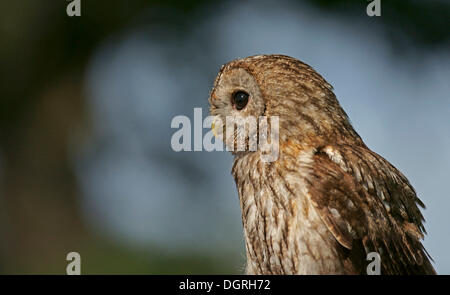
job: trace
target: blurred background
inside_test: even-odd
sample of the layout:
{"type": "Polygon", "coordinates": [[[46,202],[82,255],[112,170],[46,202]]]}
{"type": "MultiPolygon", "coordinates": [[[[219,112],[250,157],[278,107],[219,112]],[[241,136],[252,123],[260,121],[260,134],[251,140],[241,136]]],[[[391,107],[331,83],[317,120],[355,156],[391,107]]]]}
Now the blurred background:
{"type": "Polygon", "coordinates": [[[381,17],[367,17],[365,0],[245,1],[95,1],[81,0],[81,16],[68,17],[65,11],[69,1],[0,1],[0,274],[65,274],[67,253],[73,251],[81,253],[82,274],[241,274],[244,269],[245,257],[239,203],[231,174],[232,156],[224,152],[174,152],[169,143],[175,130],[170,128],[171,119],[178,114],[193,118],[193,107],[202,107],[204,117],[208,112],[207,98],[216,74],[221,65],[233,59],[256,54],[275,53],[290,55],[310,64],[335,87],[335,93],[368,146],[389,160],[408,177],[427,207],[424,212],[428,234],[424,242],[440,274],[450,274],[450,202],[448,186],[450,178],[450,3],[446,0],[381,0],[381,17]]]}

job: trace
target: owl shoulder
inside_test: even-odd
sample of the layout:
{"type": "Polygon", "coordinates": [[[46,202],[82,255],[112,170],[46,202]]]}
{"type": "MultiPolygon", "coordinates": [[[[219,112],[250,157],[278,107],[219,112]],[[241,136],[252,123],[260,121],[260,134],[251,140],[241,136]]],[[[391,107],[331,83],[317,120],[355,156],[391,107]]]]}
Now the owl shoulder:
{"type": "Polygon", "coordinates": [[[326,146],[316,150],[310,174],[307,179],[308,189],[308,197],[321,218],[338,242],[349,251],[359,244],[365,253],[374,252],[388,253],[386,267],[391,267],[386,272],[398,272],[407,265],[421,265],[424,261],[428,262],[428,255],[420,242],[425,232],[423,225],[423,217],[418,207],[423,205],[405,176],[387,161],[364,146],[326,146]]]}

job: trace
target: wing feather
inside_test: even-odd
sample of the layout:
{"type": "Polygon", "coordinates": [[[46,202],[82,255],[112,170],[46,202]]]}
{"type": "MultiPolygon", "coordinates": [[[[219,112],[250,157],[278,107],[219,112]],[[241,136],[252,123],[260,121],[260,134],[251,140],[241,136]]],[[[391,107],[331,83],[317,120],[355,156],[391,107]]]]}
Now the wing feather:
{"type": "MultiPolygon", "coordinates": [[[[327,146],[318,150],[314,157],[312,172],[307,180],[309,196],[311,202],[323,221],[336,239],[346,250],[363,253],[378,252],[382,258],[382,270],[384,274],[434,274],[435,272],[430,262],[430,257],[422,245],[421,240],[426,232],[423,223],[424,219],[418,206],[425,207],[404,175],[382,157],[364,147],[344,146],[327,146]]],[[[360,264],[366,257],[357,257],[349,255],[353,262],[360,264]]]]}

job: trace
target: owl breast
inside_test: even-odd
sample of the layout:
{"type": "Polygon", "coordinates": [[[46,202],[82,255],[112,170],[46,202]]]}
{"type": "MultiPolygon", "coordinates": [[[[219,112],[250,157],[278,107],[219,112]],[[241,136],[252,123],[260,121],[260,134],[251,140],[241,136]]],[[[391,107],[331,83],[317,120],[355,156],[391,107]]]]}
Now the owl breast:
{"type": "Polygon", "coordinates": [[[233,175],[235,179],[239,195],[246,246],[247,264],[247,274],[341,274],[345,273],[337,248],[337,242],[321,220],[307,197],[306,185],[302,181],[308,173],[312,157],[306,153],[293,159],[288,155],[284,155],[276,162],[262,162],[257,152],[236,156],[233,167],[233,175]],[[280,162],[291,169],[279,169],[280,162]]]}

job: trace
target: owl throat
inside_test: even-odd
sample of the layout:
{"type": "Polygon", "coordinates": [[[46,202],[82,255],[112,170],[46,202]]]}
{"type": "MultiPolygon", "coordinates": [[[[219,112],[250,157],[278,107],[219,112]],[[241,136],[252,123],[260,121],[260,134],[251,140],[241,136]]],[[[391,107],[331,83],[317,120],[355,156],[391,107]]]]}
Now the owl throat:
{"type": "Polygon", "coordinates": [[[341,258],[340,247],[318,215],[307,197],[308,192],[305,180],[309,173],[313,154],[312,150],[295,156],[281,153],[279,159],[274,162],[262,161],[258,152],[239,155],[235,156],[232,172],[236,183],[241,208],[247,258],[246,273],[251,274],[343,274],[347,273],[341,258]]]}

